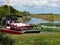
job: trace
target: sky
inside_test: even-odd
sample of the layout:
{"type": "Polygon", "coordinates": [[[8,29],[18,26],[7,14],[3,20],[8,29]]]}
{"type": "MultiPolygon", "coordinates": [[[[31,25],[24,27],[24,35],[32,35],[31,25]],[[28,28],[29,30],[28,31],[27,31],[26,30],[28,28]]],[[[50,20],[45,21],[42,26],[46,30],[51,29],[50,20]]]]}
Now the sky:
{"type": "Polygon", "coordinates": [[[16,9],[20,11],[26,11],[31,13],[32,14],[38,14],[47,13],[60,14],[60,0],[10,0],[9,3],[9,4],[5,1],[7,0],[0,0],[0,6],[7,4],[6,5],[11,5],[12,6],[16,9]]]}

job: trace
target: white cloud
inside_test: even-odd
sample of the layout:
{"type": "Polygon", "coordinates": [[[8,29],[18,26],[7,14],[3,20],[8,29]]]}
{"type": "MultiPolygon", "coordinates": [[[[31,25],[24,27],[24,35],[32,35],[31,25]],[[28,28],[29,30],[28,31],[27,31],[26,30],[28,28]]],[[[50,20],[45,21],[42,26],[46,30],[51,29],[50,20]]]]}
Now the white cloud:
{"type": "Polygon", "coordinates": [[[29,6],[40,7],[45,6],[56,7],[60,6],[60,4],[59,6],[60,0],[10,0],[10,5],[14,6],[15,5],[22,7],[25,5],[29,6]]]}
{"type": "Polygon", "coordinates": [[[59,2],[59,0],[49,0],[52,2],[59,2]]]}
{"type": "MultiPolygon", "coordinates": [[[[47,4],[49,2],[46,0],[38,0],[34,1],[34,0],[32,1],[32,5],[38,6],[42,6],[47,4]]],[[[31,3],[31,2],[30,1],[30,3],[31,3]]]]}
{"type": "Polygon", "coordinates": [[[48,4],[47,5],[47,6],[52,7],[60,7],[59,2],[60,4],[60,0],[49,0],[48,4]]]}
{"type": "Polygon", "coordinates": [[[56,3],[50,3],[48,4],[47,5],[47,6],[52,7],[58,7],[60,6],[56,3]]]}

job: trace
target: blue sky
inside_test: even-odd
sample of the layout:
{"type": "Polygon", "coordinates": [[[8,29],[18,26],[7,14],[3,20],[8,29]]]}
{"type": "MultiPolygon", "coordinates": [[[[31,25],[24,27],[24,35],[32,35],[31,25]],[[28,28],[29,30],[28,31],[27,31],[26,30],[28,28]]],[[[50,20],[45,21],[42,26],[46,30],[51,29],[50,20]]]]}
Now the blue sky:
{"type": "MultiPolygon", "coordinates": [[[[10,5],[14,7],[14,8],[20,11],[25,11],[29,12],[33,14],[38,14],[45,13],[49,13],[60,14],[60,0],[10,0],[9,6],[10,5]]],[[[5,1],[7,0],[0,0],[0,6],[7,4],[7,5],[9,4],[5,1]]]]}

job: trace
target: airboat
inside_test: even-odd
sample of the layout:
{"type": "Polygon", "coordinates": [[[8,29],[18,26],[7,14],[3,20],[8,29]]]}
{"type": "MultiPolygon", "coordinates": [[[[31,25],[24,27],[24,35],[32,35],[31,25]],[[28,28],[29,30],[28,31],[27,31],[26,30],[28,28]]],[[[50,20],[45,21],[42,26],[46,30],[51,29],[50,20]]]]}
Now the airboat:
{"type": "Polygon", "coordinates": [[[35,30],[33,29],[33,25],[26,23],[21,22],[21,20],[22,16],[12,15],[8,16],[6,16],[2,17],[1,22],[0,20],[1,23],[0,28],[0,32],[8,33],[13,34],[18,34],[31,33],[40,33],[40,30],[35,30]]]}

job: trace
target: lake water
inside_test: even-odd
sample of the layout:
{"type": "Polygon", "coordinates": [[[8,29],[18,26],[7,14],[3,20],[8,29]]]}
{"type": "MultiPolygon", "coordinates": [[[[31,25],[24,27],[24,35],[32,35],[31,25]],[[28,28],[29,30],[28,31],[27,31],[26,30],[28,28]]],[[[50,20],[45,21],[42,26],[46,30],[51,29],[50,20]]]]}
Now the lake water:
{"type": "Polygon", "coordinates": [[[60,23],[60,21],[56,20],[52,22],[50,22],[50,21],[39,18],[31,18],[31,20],[27,23],[31,24],[35,24],[44,23],[60,23]]]}

